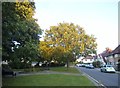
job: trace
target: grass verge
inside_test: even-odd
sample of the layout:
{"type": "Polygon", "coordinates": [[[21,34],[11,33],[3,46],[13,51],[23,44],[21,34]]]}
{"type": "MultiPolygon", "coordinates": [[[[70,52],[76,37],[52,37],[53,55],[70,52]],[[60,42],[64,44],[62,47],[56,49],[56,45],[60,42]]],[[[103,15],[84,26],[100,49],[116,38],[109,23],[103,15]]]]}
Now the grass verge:
{"type": "Polygon", "coordinates": [[[24,76],[10,77],[4,78],[2,79],[3,83],[3,86],[94,86],[94,84],[84,76],[75,76],[71,75],[55,74],[49,74],[45,75],[46,74],[42,75],[38,75],[24,76]]]}
{"type": "Polygon", "coordinates": [[[53,67],[49,69],[52,71],[62,72],[75,73],[80,73],[76,68],[72,67],[66,68],[68,67],[53,67]]]}

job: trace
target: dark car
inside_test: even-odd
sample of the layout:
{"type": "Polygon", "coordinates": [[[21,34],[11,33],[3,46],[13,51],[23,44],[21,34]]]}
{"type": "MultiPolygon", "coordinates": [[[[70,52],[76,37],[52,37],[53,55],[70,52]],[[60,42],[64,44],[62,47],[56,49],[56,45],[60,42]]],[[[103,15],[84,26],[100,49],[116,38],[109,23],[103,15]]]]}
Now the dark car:
{"type": "Polygon", "coordinates": [[[9,75],[16,76],[16,73],[13,71],[9,69],[6,69],[2,68],[2,75],[4,76],[5,75],[9,75]]]}
{"type": "Polygon", "coordinates": [[[3,76],[8,75],[16,76],[16,71],[15,73],[12,69],[11,70],[9,66],[5,65],[3,66],[2,67],[2,74],[3,76]]]}

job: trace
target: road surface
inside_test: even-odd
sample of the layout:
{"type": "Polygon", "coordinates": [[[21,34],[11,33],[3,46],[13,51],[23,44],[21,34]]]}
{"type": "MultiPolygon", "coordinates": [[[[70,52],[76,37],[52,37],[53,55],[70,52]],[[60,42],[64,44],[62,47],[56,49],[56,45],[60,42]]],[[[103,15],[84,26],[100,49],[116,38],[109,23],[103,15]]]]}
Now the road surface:
{"type": "MultiPolygon", "coordinates": [[[[95,68],[96,69],[91,69],[83,67],[77,67],[77,69],[83,72],[84,73],[85,73],[93,78],[104,85],[104,86],[108,87],[112,86],[116,86],[118,88],[119,83],[120,84],[120,82],[117,81],[120,81],[120,79],[117,73],[104,73],[99,70],[101,69],[95,68]]],[[[120,86],[119,87],[120,88],[120,86]]]]}

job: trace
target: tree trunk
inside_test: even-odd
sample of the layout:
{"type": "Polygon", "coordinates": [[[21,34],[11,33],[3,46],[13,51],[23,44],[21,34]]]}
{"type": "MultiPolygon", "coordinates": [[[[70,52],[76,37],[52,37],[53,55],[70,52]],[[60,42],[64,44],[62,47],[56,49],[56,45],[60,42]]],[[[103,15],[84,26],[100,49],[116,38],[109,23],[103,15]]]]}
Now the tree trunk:
{"type": "Polygon", "coordinates": [[[69,59],[67,57],[67,68],[69,68],[69,59]]]}

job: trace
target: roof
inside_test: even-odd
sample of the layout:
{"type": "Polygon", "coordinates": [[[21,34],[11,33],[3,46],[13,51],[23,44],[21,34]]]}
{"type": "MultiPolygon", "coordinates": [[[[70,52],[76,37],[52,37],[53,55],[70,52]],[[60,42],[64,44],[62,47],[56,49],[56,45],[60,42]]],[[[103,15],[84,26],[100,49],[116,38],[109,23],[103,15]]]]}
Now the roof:
{"type": "Polygon", "coordinates": [[[111,53],[112,54],[120,54],[120,45],[117,45],[119,46],[115,48],[111,53]]]}
{"type": "Polygon", "coordinates": [[[105,52],[101,53],[101,55],[102,57],[106,57],[110,55],[112,53],[110,52],[105,52]]]}
{"type": "Polygon", "coordinates": [[[103,51],[105,52],[101,53],[102,57],[105,57],[116,54],[120,54],[120,45],[113,50],[114,51],[109,52],[103,51]]]}

